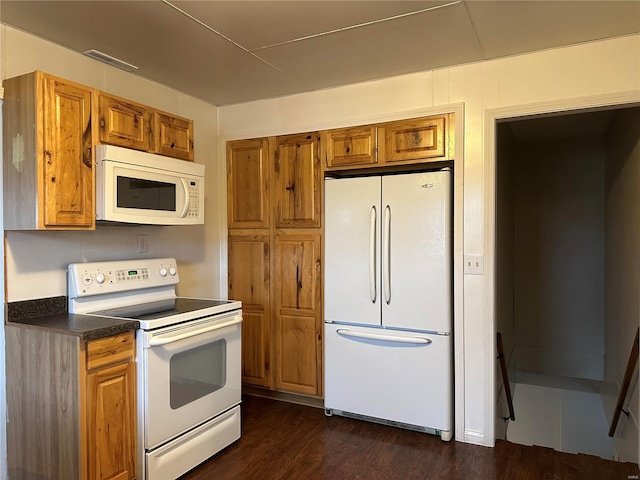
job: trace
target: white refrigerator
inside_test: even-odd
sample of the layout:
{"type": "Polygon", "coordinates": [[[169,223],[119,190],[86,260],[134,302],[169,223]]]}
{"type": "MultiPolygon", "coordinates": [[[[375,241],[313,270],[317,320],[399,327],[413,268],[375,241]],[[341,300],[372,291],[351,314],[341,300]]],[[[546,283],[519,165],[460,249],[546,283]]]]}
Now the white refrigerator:
{"type": "Polygon", "coordinates": [[[436,434],[448,441],[453,435],[452,280],[452,207],[451,172],[449,168],[437,171],[392,175],[325,179],[325,277],[324,300],[325,330],[325,408],[327,415],[337,414],[381,422],[436,434]]]}

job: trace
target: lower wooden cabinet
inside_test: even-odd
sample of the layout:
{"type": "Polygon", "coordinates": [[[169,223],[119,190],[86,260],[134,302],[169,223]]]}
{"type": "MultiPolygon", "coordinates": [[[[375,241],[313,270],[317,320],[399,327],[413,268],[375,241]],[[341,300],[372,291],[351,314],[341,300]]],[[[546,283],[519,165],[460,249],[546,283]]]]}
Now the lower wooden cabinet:
{"type": "Polygon", "coordinates": [[[243,301],[243,336],[242,340],[243,360],[243,383],[284,392],[316,396],[322,396],[322,329],[321,298],[321,235],[319,229],[301,229],[277,230],[272,236],[267,229],[253,232],[229,230],[229,298],[243,301]]]}
{"type": "Polygon", "coordinates": [[[228,251],[228,286],[229,298],[242,301],[243,316],[242,337],[242,383],[271,388],[270,347],[270,246],[269,230],[258,233],[233,233],[229,234],[228,251]]]}
{"type": "Polygon", "coordinates": [[[291,234],[278,234],[275,238],[275,274],[276,284],[274,316],[275,352],[275,386],[277,390],[313,395],[321,394],[322,376],[322,326],[321,303],[321,236],[318,231],[310,230],[303,233],[298,230],[291,234]]]}
{"type": "Polygon", "coordinates": [[[136,477],[136,381],[134,332],[128,332],[105,338],[86,342],[76,336],[14,326],[6,324],[7,430],[7,465],[10,479],[97,479],[128,480],[136,477]]]}
{"type": "Polygon", "coordinates": [[[135,349],[134,333],[132,332],[93,341],[87,343],[86,396],[87,442],[88,479],[103,479],[126,480],[136,478],[136,388],[135,349]]]}

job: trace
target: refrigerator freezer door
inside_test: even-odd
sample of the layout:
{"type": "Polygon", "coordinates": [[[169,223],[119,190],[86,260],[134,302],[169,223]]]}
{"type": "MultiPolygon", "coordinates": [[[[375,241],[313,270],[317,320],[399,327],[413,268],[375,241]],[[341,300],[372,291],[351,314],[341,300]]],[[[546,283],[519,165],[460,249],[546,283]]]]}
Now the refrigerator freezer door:
{"type": "Polygon", "coordinates": [[[449,439],[452,429],[452,343],[451,336],[385,330],[380,328],[357,327],[344,325],[325,324],[325,408],[369,416],[381,419],[440,430],[449,432],[449,439]],[[388,334],[389,340],[383,339],[388,334]]]}
{"type": "Polygon", "coordinates": [[[324,311],[325,321],[374,325],[381,325],[380,303],[381,297],[379,253],[380,249],[380,176],[360,178],[330,179],[325,180],[325,252],[324,311]]]}
{"type": "Polygon", "coordinates": [[[382,309],[383,326],[437,332],[451,332],[452,304],[452,293],[451,184],[450,171],[444,171],[382,176],[382,207],[383,212],[382,255],[382,281],[385,294],[382,309]]]}

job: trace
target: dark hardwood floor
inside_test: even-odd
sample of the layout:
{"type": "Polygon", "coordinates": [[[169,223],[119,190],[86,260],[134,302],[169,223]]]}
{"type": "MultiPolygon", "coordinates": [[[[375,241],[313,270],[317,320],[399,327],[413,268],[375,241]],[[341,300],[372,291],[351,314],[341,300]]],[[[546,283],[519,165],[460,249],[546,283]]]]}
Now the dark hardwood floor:
{"type": "Polygon", "coordinates": [[[495,448],[491,448],[455,442],[442,442],[439,437],[336,416],[326,417],[323,410],[254,396],[245,396],[243,400],[243,426],[241,439],[181,478],[181,480],[230,479],[288,480],[343,479],[381,480],[398,479],[450,479],[481,480],[485,479],[524,480],[530,479],[587,480],[625,480],[638,478],[639,470],[636,464],[614,462],[591,456],[562,453],[546,448],[524,446],[498,440],[495,448]]]}

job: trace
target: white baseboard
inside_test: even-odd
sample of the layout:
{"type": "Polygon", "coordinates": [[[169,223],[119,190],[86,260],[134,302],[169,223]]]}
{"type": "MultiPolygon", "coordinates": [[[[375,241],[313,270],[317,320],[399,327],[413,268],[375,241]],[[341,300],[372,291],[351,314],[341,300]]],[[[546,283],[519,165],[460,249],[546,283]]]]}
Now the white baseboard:
{"type": "Polygon", "coordinates": [[[483,432],[468,430],[464,430],[464,442],[466,443],[478,445],[482,446],[493,447],[495,443],[494,438],[488,443],[483,432]]]}

